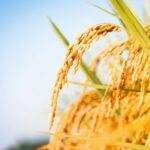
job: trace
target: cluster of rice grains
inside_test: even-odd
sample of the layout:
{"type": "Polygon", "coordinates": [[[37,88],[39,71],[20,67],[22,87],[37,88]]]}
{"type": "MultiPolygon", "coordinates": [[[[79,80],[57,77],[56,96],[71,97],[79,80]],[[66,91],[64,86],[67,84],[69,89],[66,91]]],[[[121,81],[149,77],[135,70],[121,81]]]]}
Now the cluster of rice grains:
{"type": "MultiPolygon", "coordinates": [[[[94,58],[93,62],[90,69],[94,71],[100,62],[105,59],[109,60],[110,57],[114,57],[113,61],[105,64],[109,66],[111,79],[107,85],[103,97],[100,97],[97,90],[88,91],[81,94],[77,100],[71,105],[69,107],[60,118],[60,120],[56,127],[48,145],[41,147],[42,150],[81,150],[85,149],[90,150],[122,150],[131,149],[124,146],[123,148],[123,143],[132,143],[150,146],[150,118],[150,105],[149,101],[150,95],[148,90],[150,89],[149,83],[150,69],[150,58],[144,53],[142,48],[137,43],[135,39],[129,39],[127,40],[108,47],[94,58]],[[125,50],[127,52],[125,60],[122,55],[125,50]]],[[[67,81],[67,75],[70,68],[73,64],[75,72],[76,72],[80,63],[82,56],[86,49],[88,49],[92,41],[105,36],[110,32],[119,32],[121,28],[113,24],[103,24],[92,27],[78,37],[74,44],[69,47],[67,51],[64,63],[58,74],[52,97],[51,110],[51,121],[50,126],[52,126],[54,120],[58,95],[60,90],[67,81]]],[[[150,34],[149,25],[145,29],[148,35],[150,34]]]]}

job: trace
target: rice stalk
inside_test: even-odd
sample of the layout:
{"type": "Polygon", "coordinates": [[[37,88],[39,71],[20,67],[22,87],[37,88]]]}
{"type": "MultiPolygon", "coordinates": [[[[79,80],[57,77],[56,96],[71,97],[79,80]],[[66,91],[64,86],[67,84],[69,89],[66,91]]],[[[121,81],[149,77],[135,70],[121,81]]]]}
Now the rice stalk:
{"type": "MultiPolygon", "coordinates": [[[[71,81],[69,81],[69,83],[74,85],[81,86],[90,87],[96,89],[102,90],[106,90],[107,89],[107,85],[100,84],[102,85],[98,84],[89,84],[77,82],[71,81]]],[[[139,89],[133,89],[125,87],[123,87],[122,90],[129,92],[141,92],[141,90],[139,89]]],[[[150,93],[150,90],[147,90],[144,92],[149,93],[150,93]]],[[[113,88],[113,90],[119,90],[117,88],[113,88]]]]}
{"type": "Polygon", "coordinates": [[[106,13],[110,15],[116,17],[120,17],[118,15],[106,9],[94,4],[90,4],[93,6],[106,13]]]}

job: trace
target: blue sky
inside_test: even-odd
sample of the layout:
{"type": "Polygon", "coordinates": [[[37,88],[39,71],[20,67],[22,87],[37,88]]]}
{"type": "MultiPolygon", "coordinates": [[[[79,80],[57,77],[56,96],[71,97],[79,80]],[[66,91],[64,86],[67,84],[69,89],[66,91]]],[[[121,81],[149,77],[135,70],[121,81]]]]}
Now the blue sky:
{"type": "MultiPolygon", "coordinates": [[[[62,62],[64,57],[65,49],[55,35],[49,24],[47,17],[50,16],[67,37],[72,42],[79,33],[88,27],[99,23],[108,22],[117,22],[117,19],[106,14],[89,5],[87,1],[79,0],[0,0],[0,67],[1,71],[0,76],[0,100],[1,106],[0,120],[1,124],[0,131],[1,134],[0,139],[0,149],[12,144],[23,138],[29,138],[34,139],[46,136],[38,133],[38,131],[48,131],[49,111],[50,97],[56,74],[58,69],[62,62]]],[[[96,0],[92,3],[96,3],[109,10],[109,7],[106,0],[98,1],[96,0]]]]}

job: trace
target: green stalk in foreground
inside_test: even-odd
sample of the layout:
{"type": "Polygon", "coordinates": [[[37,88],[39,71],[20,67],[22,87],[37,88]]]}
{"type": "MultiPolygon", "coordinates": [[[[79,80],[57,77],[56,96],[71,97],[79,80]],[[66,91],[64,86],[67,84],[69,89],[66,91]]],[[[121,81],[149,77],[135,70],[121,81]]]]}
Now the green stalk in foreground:
{"type": "Polygon", "coordinates": [[[115,9],[118,13],[119,16],[125,25],[131,36],[135,38],[140,45],[144,48],[144,52],[148,54],[149,56],[150,54],[150,39],[146,33],[144,29],[140,23],[137,19],[132,13],[123,1],[124,0],[110,0],[111,4],[113,5],[115,9]]]}
{"type": "MultiPolygon", "coordinates": [[[[89,87],[94,88],[99,90],[104,91],[107,89],[107,85],[99,84],[89,84],[77,82],[71,81],[69,81],[70,84],[74,84],[75,85],[89,87]]],[[[143,92],[139,89],[133,89],[126,87],[124,87],[120,90],[123,90],[127,92],[143,92]]],[[[114,91],[118,90],[115,86],[113,89],[114,91]]],[[[150,93],[150,90],[147,90],[144,92],[149,93],[150,93]]]]}
{"type": "MultiPolygon", "coordinates": [[[[95,73],[91,72],[84,62],[82,61],[81,60],[80,66],[84,73],[87,77],[89,80],[95,84],[102,84],[98,77],[97,77],[95,73]]],[[[66,38],[55,24],[50,18],[48,18],[50,23],[54,30],[56,34],[57,34],[59,38],[62,42],[67,49],[69,45],[69,44],[68,40],[66,38]]],[[[102,98],[104,94],[104,91],[98,90],[99,92],[100,97],[102,98]]]]}

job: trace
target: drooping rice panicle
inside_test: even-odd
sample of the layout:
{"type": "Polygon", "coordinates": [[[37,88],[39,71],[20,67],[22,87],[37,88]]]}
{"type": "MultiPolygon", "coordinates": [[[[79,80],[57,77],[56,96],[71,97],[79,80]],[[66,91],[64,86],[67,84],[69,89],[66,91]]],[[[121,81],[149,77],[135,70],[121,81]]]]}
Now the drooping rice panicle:
{"type": "Polygon", "coordinates": [[[54,87],[53,93],[52,95],[51,110],[50,123],[50,127],[52,126],[55,115],[56,108],[57,104],[57,100],[59,92],[67,81],[67,75],[70,68],[73,64],[74,62],[74,73],[75,71],[75,74],[78,69],[80,62],[85,51],[85,50],[89,48],[93,40],[97,40],[102,37],[107,35],[110,32],[119,32],[120,30],[121,29],[117,26],[113,24],[101,24],[103,25],[98,25],[90,28],[79,36],[75,42],[75,43],[70,46],[69,47],[67,50],[63,66],[60,69],[57,75],[56,81],[54,87]]]}
{"type": "MultiPolygon", "coordinates": [[[[94,83],[100,84],[101,82],[96,75],[97,74],[95,74],[91,72],[83,61],[82,59],[80,65],[80,66],[83,71],[83,72],[87,77],[88,79],[94,83]]],[[[69,47],[69,43],[65,36],[63,34],[60,30],[50,18],[49,17],[49,21],[55,32],[58,36],[61,41],[62,41],[63,45],[67,48],[69,47]]],[[[104,94],[100,92],[100,96],[102,97],[103,95],[104,94]]]]}

